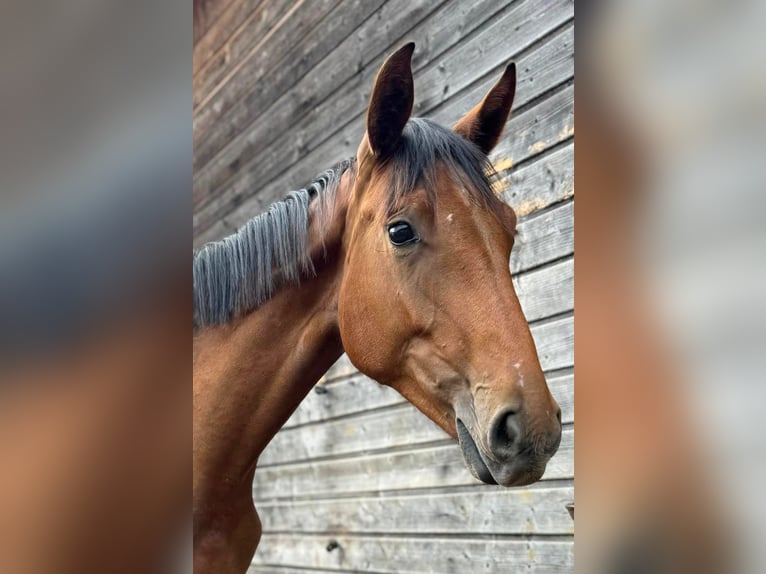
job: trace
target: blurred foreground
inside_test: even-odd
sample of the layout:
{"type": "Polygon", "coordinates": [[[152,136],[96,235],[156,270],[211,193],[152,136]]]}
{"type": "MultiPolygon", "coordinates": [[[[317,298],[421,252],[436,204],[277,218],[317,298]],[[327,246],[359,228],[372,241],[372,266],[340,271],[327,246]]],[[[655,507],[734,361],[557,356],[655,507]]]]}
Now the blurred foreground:
{"type": "Polygon", "coordinates": [[[664,2],[629,0],[587,7],[577,20],[578,80],[575,118],[578,126],[576,240],[577,476],[576,571],[585,574],[608,572],[756,573],[766,571],[762,533],[766,524],[764,437],[758,410],[765,404],[763,351],[766,343],[766,227],[763,222],[766,186],[763,169],[766,43],[762,32],[766,6],[758,2],[664,2]]]}
{"type": "Polygon", "coordinates": [[[177,569],[188,518],[191,487],[190,202],[191,178],[191,6],[175,3],[115,3],[96,0],[76,3],[7,2],[0,7],[0,112],[3,128],[0,132],[0,556],[0,572],[12,574],[165,572],[177,569]]]}

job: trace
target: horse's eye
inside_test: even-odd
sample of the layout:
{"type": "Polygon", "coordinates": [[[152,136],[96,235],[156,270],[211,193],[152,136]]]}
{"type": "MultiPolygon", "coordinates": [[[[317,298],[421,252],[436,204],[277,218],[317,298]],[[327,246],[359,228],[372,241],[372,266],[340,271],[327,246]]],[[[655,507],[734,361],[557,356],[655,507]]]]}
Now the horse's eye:
{"type": "Polygon", "coordinates": [[[418,238],[412,226],[406,222],[400,221],[392,223],[388,227],[388,232],[391,243],[396,246],[403,246],[414,242],[418,240],[418,238]]]}

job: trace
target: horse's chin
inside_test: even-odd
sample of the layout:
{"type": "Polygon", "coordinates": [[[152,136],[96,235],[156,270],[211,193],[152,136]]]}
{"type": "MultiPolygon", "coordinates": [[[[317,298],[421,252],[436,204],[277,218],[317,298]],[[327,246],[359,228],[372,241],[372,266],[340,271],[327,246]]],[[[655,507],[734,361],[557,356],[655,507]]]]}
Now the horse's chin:
{"type": "Polygon", "coordinates": [[[528,485],[537,481],[542,477],[546,464],[531,464],[527,461],[520,458],[511,462],[500,465],[493,462],[487,463],[468,430],[461,420],[457,419],[456,424],[458,439],[466,465],[474,477],[486,484],[508,487],[528,485]]]}

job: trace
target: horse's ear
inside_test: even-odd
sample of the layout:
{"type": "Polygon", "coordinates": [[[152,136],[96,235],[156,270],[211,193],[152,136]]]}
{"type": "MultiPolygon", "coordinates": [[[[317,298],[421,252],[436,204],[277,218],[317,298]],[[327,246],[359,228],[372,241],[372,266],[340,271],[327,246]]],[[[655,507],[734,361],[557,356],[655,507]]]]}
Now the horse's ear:
{"type": "Polygon", "coordinates": [[[481,102],[469,112],[453,127],[454,131],[475,144],[487,155],[494,148],[500,137],[511,110],[514,98],[516,86],[516,70],[515,63],[509,63],[503,75],[487,94],[481,102]]]}
{"type": "Polygon", "coordinates": [[[367,134],[370,146],[376,157],[385,157],[395,149],[411,113],[414,99],[414,85],[411,67],[411,60],[415,45],[411,42],[394,52],[385,62],[377,74],[367,114],[367,134]]]}

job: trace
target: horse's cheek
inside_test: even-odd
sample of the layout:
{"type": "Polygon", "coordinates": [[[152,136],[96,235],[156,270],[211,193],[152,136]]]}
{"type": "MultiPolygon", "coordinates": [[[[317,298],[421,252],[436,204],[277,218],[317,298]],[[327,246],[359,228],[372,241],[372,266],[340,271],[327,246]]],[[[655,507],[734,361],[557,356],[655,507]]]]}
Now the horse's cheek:
{"type": "Polygon", "coordinates": [[[368,376],[378,381],[387,378],[392,362],[392,346],[390,341],[386,340],[387,329],[380,323],[386,319],[379,317],[379,310],[366,305],[361,298],[345,300],[346,304],[339,305],[339,327],[344,350],[355,367],[368,376]]]}

